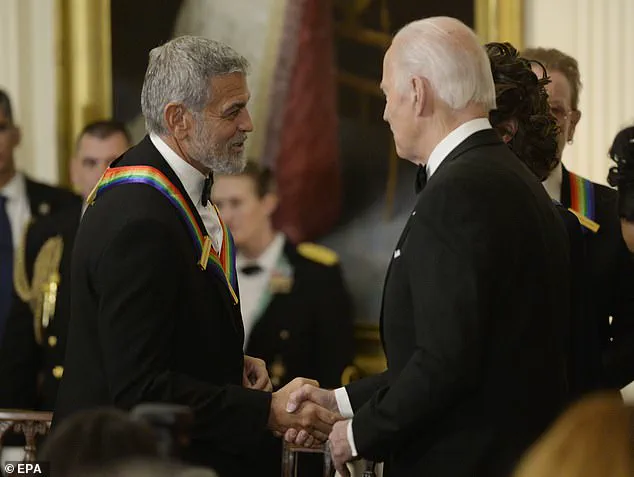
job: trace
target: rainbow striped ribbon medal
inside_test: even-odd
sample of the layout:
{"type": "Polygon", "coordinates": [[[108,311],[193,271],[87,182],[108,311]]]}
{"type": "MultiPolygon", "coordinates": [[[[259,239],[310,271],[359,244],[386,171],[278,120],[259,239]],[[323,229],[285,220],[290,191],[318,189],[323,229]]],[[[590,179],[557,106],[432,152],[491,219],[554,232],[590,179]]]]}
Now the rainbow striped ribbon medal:
{"type": "Polygon", "coordinates": [[[103,192],[115,186],[122,184],[146,184],[158,190],[179,212],[193,241],[195,249],[201,258],[198,263],[201,269],[206,270],[208,266],[227,286],[236,305],[238,303],[237,288],[237,278],[235,262],[235,246],[230,232],[222,220],[216,205],[214,208],[220,221],[223,234],[221,253],[217,254],[213,248],[209,235],[203,233],[195,218],[194,214],[182,193],[174,185],[162,172],[152,166],[125,166],[123,167],[108,168],[95,188],[88,198],[88,203],[92,203],[103,192]]]}
{"type": "Polygon", "coordinates": [[[569,175],[571,198],[571,205],[569,210],[575,214],[583,226],[595,233],[599,230],[599,224],[595,222],[595,204],[594,187],[591,181],[569,171],[569,175]]]}

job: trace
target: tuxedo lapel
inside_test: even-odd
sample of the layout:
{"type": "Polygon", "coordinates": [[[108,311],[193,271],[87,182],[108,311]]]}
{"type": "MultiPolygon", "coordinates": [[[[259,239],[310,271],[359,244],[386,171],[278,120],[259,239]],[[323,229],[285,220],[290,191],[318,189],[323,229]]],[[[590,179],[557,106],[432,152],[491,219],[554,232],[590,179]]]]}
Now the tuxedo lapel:
{"type": "Polygon", "coordinates": [[[570,174],[568,170],[562,165],[562,178],[560,200],[561,204],[567,209],[571,207],[571,195],[570,178],[570,174]]]}

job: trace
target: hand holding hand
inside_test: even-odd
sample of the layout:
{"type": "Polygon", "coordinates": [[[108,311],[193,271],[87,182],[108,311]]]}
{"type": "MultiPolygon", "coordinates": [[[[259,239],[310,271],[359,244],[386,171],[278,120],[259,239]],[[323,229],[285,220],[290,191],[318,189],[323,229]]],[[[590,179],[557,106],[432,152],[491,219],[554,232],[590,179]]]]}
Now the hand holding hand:
{"type": "Polygon", "coordinates": [[[271,392],[273,388],[268,373],[265,362],[260,359],[245,355],[244,357],[243,380],[243,387],[250,389],[254,389],[269,392],[271,392]]]}
{"type": "Polygon", "coordinates": [[[339,415],[311,401],[304,401],[294,408],[293,412],[288,412],[289,395],[304,385],[310,385],[317,388],[319,384],[315,381],[303,378],[296,378],[272,395],[268,426],[274,433],[282,435],[290,429],[294,429],[299,432],[303,431],[308,436],[312,436],[311,446],[315,441],[320,442],[326,441],[334,423],[342,417],[339,415]]]}
{"type": "MultiPolygon", "coordinates": [[[[287,406],[287,411],[292,413],[303,406],[305,402],[312,402],[337,415],[338,419],[341,419],[338,413],[338,407],[334,391],[322,389],[311,384],[306,383],[290,394],[287,406]]],[[[315,443],[315,438],[304,430],[292,428],[286,431],[284,437],[287,442],[306,447],[312,447],[315,443]]]]}

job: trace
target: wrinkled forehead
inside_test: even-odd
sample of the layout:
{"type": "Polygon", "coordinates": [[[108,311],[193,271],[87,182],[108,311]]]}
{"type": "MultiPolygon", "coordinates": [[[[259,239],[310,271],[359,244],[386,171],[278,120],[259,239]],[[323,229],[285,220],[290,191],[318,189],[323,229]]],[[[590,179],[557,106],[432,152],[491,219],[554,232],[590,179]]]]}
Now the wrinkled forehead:
{"type": "Polygon", "coordinates": [[[384,56],[383,61],[382,84],[381,82],[382,87],[387,86],[392,81],[393,75],[394,66],[395,58],[395,48],[394,44],[389,47],[384,56]]]}
{"type": "Polygon", "coordinates": [[[216,76],[211,79],[210,84],[212,102],[221,103],[236,101],[240,101],[246,103],[250,98],[250,93],[247,82],[246,76],[242,73],[237,72],[224,75],[216,76]]]}
{"type": "Polygon", "coordinates": [[[81,158],[86,158],[110,160],[123,154],[130,147],[126,138],[122,133],[116,132],[104,138],[100,138],[86,133],[80,140],[77,146],[77,156],[81,158]]]}
{"type": "MultiPolygon", "coordinates": [[[[549,96],[549,102],[552,104],[559,104],[567,107],[571,107],[572,93],[571,88],[567,78],[559,70],[553,69],[546,69],[546,75],[549,77],[550,81],[545,87],[549,96]]],[[[543,71],[542,66],[533,63],[532,68],[539,78],[543,71]]]]}

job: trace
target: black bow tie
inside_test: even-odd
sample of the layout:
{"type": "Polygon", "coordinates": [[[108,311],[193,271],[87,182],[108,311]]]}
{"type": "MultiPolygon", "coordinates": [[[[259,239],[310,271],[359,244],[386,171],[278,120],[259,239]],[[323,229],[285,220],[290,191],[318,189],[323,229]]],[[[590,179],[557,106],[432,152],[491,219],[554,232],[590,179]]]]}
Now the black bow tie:
{"type": "Polygon", "coordinates": [[[427,177],[426,166],[422,165],[419,165],[418,168],[415,183],[415,188],[416,194],[420,193],[423,189],[425,186],[427,182],[427,177]]]}
{"type": "Polygon", "coordinates": [[[253,275],[260,273],[263,269],[259,265],[256,264],[247,266],[241,268],[241,272],[244,274],[248,276],[253,275]]]}
{"type": "Polygon", "coordinates": [[[203,207],[207,207],[206,206],[211,200],[211,190],[213,183],[213,174],[211,173],[205,178],[203,187],[202,192],[201,202],[203,207]]]}

